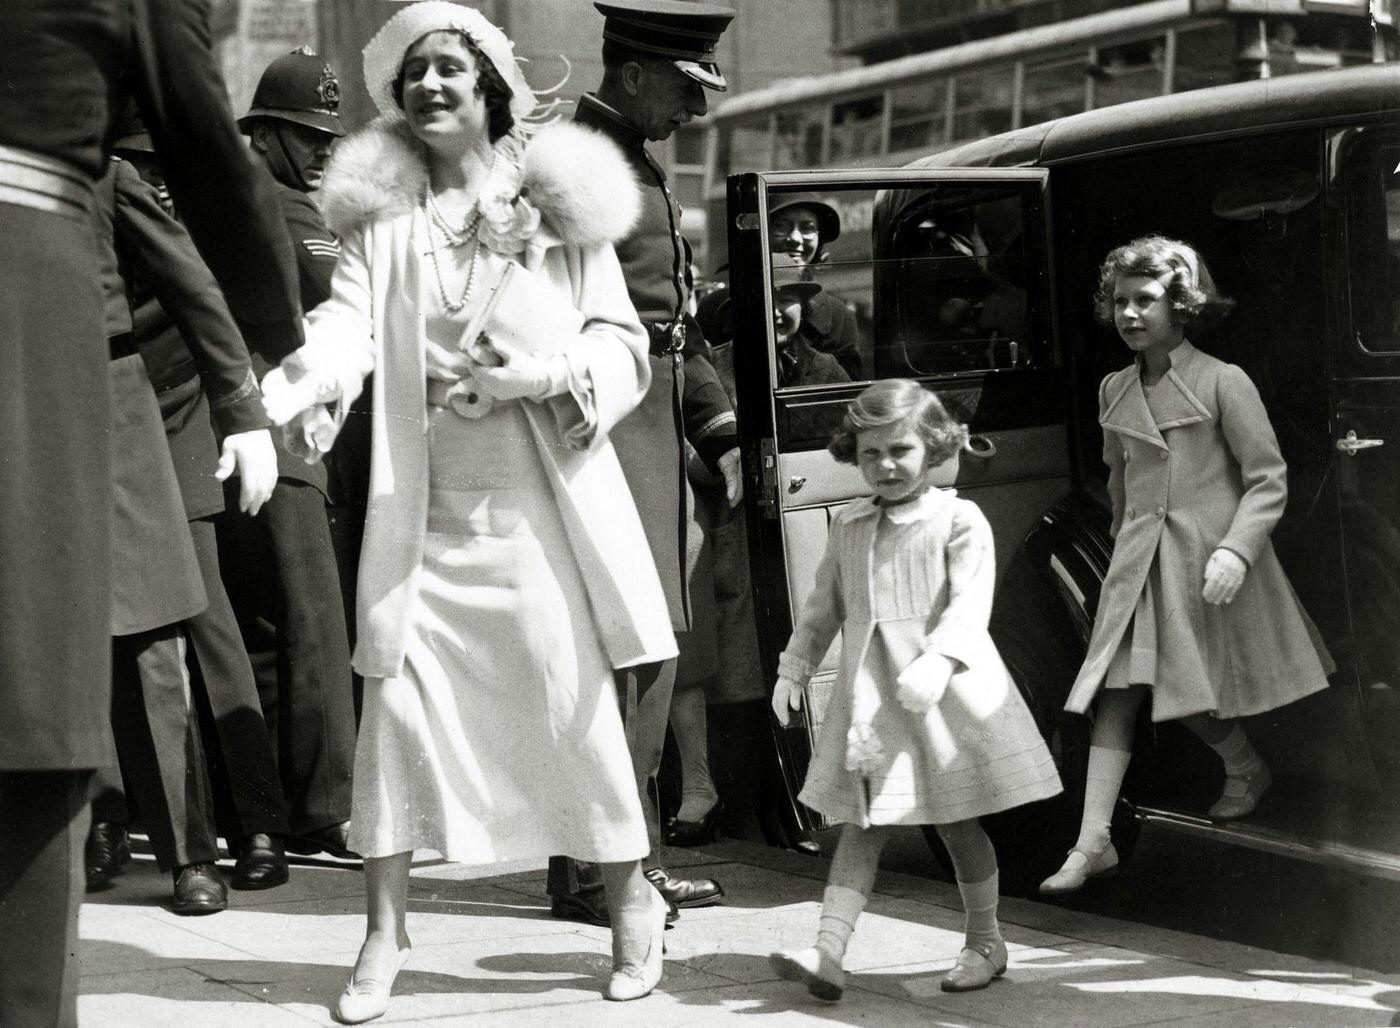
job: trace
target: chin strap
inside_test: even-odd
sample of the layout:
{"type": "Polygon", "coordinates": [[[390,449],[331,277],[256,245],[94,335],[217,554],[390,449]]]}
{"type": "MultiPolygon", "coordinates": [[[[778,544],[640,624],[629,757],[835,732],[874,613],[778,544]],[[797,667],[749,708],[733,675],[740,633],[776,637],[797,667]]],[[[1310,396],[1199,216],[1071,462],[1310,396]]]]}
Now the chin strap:
{"type": "Polygon", "coordinates": [[[295,182],[291,183],[296,188],[303,192],[311,192],[311,186],[305,177],[303,169],[298,162],[293,159],[285,143],[280,126],[272,126],[271,130],[281,151],[289,177],[295,178],[295,182]]]}

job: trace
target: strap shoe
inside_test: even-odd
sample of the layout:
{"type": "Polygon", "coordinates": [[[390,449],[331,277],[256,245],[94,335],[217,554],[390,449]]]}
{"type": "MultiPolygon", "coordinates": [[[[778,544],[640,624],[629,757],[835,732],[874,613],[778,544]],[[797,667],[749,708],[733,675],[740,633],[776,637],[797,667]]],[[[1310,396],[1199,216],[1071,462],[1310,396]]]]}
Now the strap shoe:
{"type": "Polygon", "coordinates": [[[806,985],[810,993],[820,999],[832,1002],[839,1000],[843,994],[845,978],[841,964],[824,951],[814,946],[798,950],[779,951],[771,954],[769,960],[774,971],[785,980],[800,982],[806,985]]]}
{"type": "Polygon", "coordinates": [[[1116,873],[1119,859],[1111,840],[1103,850],[1091,854],[1077,847],[1070,850],[1066,860],[1059,871],[1042,882],[1038,891],[1043,895],[1062,895],[1074,893],[1080,890],[1090,878],[1116,873]]]}
{"type": "Polygon", "coordinates": [[[1000,977],[1005,973],[1008,962],[1008,953],[1004,940],[999,940],[994,944],[984,943],[968,944],[962,950],[953,968],[940,982],[941,990],[947,992],[961,992],[979,990],[987,987],[993,979],[1000,977]]]}
{"type": "Polygon", "coordinates": [[[1251,774],[1227,777],[1220,797],[1206,814],[1211,820],[1224,821],[1239,819],[1253,813],[1263,795],[1272,784],[1273,777],[1269,766],[1260,759],[1257,769],[1251,774]]]}

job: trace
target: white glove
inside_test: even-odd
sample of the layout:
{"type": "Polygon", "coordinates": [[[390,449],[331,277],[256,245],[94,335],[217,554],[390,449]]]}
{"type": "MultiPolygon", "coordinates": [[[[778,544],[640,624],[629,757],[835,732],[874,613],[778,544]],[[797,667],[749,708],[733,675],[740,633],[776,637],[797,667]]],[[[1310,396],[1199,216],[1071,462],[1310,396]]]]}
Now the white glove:
{"type": "Polygon", "coordinates": [[[735,507],[743,498],[743,485],[740,450],[736,447],[729,450],[718,458],[718,467],[725,481],[727,499],[730,507],[735,507]]]}
{"type": "Polygon", "coordinates": [[[1216,605],[1225,605],[1231,602],[1244,582],[1249,566],[1240,556],[1230,549],[1221,547],[1214,550],[1208,560],[1204,573],[1203,597],[1206,602],[1216,605]]]}
{"type": "Polygon", "coordinates": [[[896,698],[905,709],[917,714],[924,714],[938,704],[946,690],[955,666],[952,659],[938,652],[926,652],[913,660],[898,676],[896,698]]]}
{"type": "Polygon", "coordinates": [[[508,348],[495,343],[488,337],[482,335],[477,344],[480,350],[500,358],[500,364],[484,363],[471,367],[471,376],[482,392],[498,400],[526,399],[541,400],[561,392],[567,387],[567,365],[562,353],[544,357],[508,348]]]}
{"type": "Polygon", "coordinates": [[[802,698],[805,686],[779,675],[774,688],[771,703],[774,714],[781,725],[787,727],[790,722],[789,708],[793,711],[801,710],[802,698]]]}
{"type": "Polygon", "coordinates": [[[291,453],[309,465],[315,465],[331,449],[341,427],[324,406],[318,405],[296,415],[281,428],[283,445],[291,453]]]}
{"type": "Polygon", "coordinates": [[[294,354],[286,359],[282,365],[269,371],[263,378],[260,384],[265,409],[270,420],[276,425],[286,424],[299,413],[316,405],[333,402],[341,396],[339,384],[325,378],[306,373],[294,354]]]}
{"type": "Polygon", "coordinates": [[[278,478],[277,460],[270,433],[266,428],[228,435],[224,440],[221,455],[215,474],[216,479],[222,482],[237,471],[240,477],[240,510],[254,516],[272,494],[278,478]]]}

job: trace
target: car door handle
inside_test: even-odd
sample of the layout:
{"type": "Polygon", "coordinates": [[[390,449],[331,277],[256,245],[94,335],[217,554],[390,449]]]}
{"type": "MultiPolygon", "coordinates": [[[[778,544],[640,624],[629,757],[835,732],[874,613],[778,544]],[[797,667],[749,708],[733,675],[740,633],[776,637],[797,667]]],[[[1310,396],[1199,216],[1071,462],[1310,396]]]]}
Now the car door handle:
{"type": "Polygon", "coordinates": [[[794,475],[789,478],[788,489],[790,493],[795,493],[801,490],[805,485],[807,480],[806,476],[794,475]]]}
{"type": "Polygon", "coordinates": [[[1384,439],[1358,437],[1354,430],[1349,430],[1344,437],[1335,441],[1336,449],[1350,456],[1355,456],[1359,450],[1374,448],[1384,445],[1384,439]]]}

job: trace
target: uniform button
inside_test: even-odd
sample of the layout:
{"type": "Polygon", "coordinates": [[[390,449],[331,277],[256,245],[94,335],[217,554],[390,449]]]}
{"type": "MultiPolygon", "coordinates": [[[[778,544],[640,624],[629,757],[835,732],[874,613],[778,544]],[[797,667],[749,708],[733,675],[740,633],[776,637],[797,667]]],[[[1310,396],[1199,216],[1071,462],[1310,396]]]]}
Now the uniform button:
{"type": "Polygon", "coordinates": [[[1125,462],[1129,461],[1130,457],[1129,451],[1125,450],[1123,452],[1123,461],[1125,462]]]}
{"type": "Polygon", "coordinates": [[[1135,517],[1135,508],[1129,507],[1126,511],[1126,517],[1131,519],[1131,518],[1135,517]]]}
{"type": "Polygon", "coordinates": [[[1156,510],[1156,514],[1159,519],[1164,517],[1165,513],[1165,507],[1159,506],[1156,510]]]}
{"type": "Polygon", "coordinates": [[[1159,459],[1163,460],[1167,460],[1170,454],[1164,450],[1159,452],[1159,459]]]}

